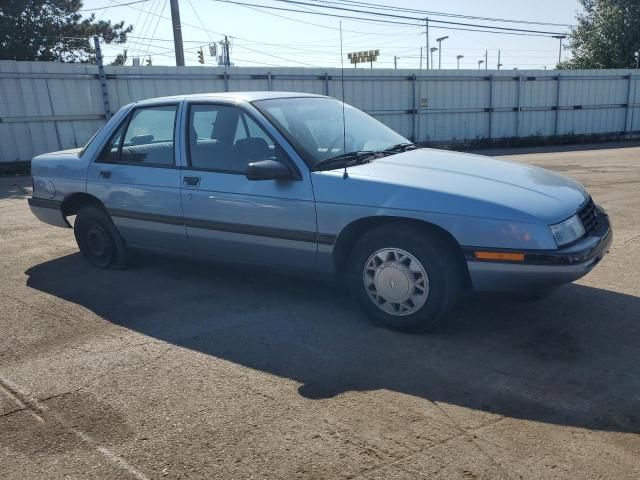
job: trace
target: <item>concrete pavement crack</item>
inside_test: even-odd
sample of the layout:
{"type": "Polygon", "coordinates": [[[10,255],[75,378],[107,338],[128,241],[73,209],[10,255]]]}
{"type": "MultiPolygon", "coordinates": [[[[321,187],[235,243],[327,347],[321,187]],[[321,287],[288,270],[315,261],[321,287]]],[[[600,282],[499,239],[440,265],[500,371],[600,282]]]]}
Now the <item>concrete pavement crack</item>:
{"type": "MultiPolygon", "coordinates": [[[[474,428],[464,431],[459,431],[459,433],[441,440],[434,442],[427,446],[400,458],[368,470],[362,472],[356,476],[351,478],[350,480],[357,480],[388,467],[398,464],[423,453],[437,446],[468,435],[490,426],[494,425],[502,421],[507,417],[502,416],[498,418],[474,428]]],[[[496,465],[503,473],[504,471],[501,465],[497,464],[496,465]]],[[[489,456],[489,457],[495,464],[495,460],[489,456]]],[[[482,452],[486,454],[482,449],[482,452]]]]}

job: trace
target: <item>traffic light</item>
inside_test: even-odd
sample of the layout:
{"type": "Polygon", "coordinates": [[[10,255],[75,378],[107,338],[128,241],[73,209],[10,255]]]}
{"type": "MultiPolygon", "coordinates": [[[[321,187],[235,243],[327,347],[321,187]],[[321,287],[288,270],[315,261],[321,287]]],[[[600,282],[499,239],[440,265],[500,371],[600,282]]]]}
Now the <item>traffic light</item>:
{"type": "Polygon", "coordinates": [[[202,47],[201,47],[198,52],[198,61],[200,64],[204,64],[205,62],[204,55],[204,51],[202,47]]]}

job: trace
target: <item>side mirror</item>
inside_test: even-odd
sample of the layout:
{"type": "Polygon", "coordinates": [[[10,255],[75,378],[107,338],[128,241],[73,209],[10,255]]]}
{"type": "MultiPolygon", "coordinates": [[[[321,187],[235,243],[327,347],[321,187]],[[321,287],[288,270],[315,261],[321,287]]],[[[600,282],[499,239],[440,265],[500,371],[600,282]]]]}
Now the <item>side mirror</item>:
{"type": "Polygon", "coordinates": [[[293,177],[288,167],[284,164],[276,160],[261,160],[263,161],[253,162],[248,164],[246,174],[247,179],[252,180],[269,180],[291,178],[293,177]]]}

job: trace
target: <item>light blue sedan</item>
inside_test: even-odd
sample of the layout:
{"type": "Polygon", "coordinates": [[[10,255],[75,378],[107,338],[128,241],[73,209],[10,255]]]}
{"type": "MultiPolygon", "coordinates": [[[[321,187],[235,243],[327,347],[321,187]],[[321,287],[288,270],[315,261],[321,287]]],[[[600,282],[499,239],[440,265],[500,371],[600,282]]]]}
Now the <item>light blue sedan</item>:
{"type": "Polygon", "coordinates": [[[70,228],[68,217],[76,216],[73,226],[79,249],[90,263],[101,268],[122,268],[130,251],[140,247],[255,264],[268,264],[340,274],[348,279],[355,298],[373,321],[390,328],[411,332],[430,330],[450,316],[463,290],[516,291],[540,294],[586,275],[606,254],[613,237],[608,217],[579,183],[543,169],[481,156],[420,148],[368,115],[333,98],[298,93],[252,92],[168,97],[137,102],[124,107],[82,148],[37,156],[32,160],[33,197],[28,200],[33,212],[41,221],[70,228]]]}

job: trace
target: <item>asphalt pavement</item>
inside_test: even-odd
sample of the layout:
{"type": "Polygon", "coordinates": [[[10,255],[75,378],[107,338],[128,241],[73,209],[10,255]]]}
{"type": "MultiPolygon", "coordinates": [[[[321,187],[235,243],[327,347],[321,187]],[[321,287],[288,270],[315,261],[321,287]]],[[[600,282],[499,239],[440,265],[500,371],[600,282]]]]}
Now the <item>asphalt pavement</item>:
{"type": "Polygon", "coordinates": [[[71,230],[43,225],[32,216],[27,205],[30,181],[27,177],[0,177],[0,477],[5,479],[126,478],[278,479],[591,478],[640,478],[640,147],[623,145],[526,154],[511,150],[506,158],[550,168],[583,182],[611,216],[616,235],[610,253],[590,275],[536,303],[517,302],[508,296],[466,297],[458,318],[437,334],[411,336],[370,326],[340,283],[251,267],[237,267],[148,254],[139,257],[127,271],[103,271],[90,267],[79,255],[71,230]]]}

